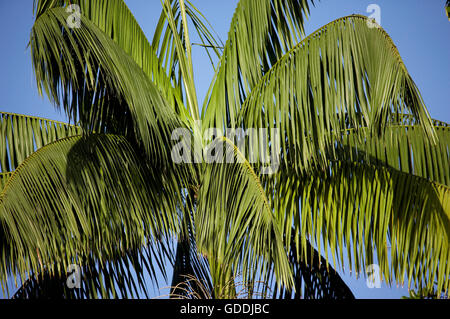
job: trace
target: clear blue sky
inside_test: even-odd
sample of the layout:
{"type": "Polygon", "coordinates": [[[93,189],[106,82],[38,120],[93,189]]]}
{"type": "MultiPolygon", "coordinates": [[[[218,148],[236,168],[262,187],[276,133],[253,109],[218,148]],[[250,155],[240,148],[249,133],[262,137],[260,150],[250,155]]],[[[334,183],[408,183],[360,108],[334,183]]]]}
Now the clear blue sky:
{"type": "MultiPolygon", "coordinates": [[[[421,92],[432,117],[450,123],[450,112],[448,101],[450,82],[450,24],[444,12],[445,0],[321,0],[312,8],[310,18],[306,26],[307,34],[337,18],[354,13],[370,15],[366,10],[369,4],[378,4],[381,9],[381,25],[390,35],[397,46],[409,71],[421,92]]],[[[0,0],[0,37],[2,46],[0,52],[0,111],[19,113],[65,121],[66,117],[55,110],[45,97],[41,99],[38,95],[33,74],[29,49],[27,47],[30,31],[33,23],[32,8],[33,0],[0,0]]],[[[238,0],[191,0],[205,14],[221,38],[225,42],[230,22],[238,0]]],[[[126,0],[127,3],[150,40],[160,12],[160,0],[126,0]]],[[[344,278],[358,298],[397,298],[407,294],[406,288],[388,288],[384,286],[380,289],[367,289],[364,279],[357,280],[345,273],[344,278]]],[[[193,48],[194,68],[200,105],[208,87],[213,74],[209,61],[198,46],[193,48]]],[[[195,36],[192,40],[196,42],[195,36]]]]}

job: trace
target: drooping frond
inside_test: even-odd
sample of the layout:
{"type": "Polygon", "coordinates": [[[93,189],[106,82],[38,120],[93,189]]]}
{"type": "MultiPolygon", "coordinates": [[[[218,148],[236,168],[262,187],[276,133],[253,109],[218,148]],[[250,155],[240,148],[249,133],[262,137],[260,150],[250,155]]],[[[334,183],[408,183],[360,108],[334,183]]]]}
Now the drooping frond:
{"type": "Polygon", "coordinates": [[[243,102],[268,70],[288,51],[295,46],[304,35],[304,22],[309,13],[309,3],[314,1],[302,0],[262,0],[258,1],[248,0],[240,0],[233,16],[226,44],[221,59],[208,95],[202,109],[202,118],[206,123],[206,127],[214,127],[221,128],[235,125],[238,119],[238,114],[243,102]]]}
{"type": "Polygon", "coordinates": [[[367,266],[375,263],[375,255],[383,278],[389,283],[395,281],[402,284],[406,281],[417,286],[422,283],[429,288],[437,281],[439,290],[448,290],[450,286],[449,276],[450,268],[447,262],[450,257],[449,241],[450,237],[450,187],[434,182],[381,165],[359,163],[344,161],[331,161],[326,171],[299,178],[294,172],[290,175],[285,172],[276,180],[277,192],[284,197],[275,202],[277,218],[285,228],[294,226],[295,237],[301,235],[296,244],[304,261],[310,252],[305,249],[307,240],[310,240],[327,259],[332,258],[334,264],[338,261],[344,263],[344,252],[347,248],[347,256],[350,269],[358,273],[364,272],[367,266]],[[301,204],[299,208],[286,208],[287,203],[301,204]]]}
{"type": "Polygon", "coordinates": [[[77,13],[73,6],[79,6],[79,13],[88,19],[123,49],[136,63],[145,73],[148,77],[160,90],[168,102],[168,106],[175,110],[177,114],[184,118],[186,110],[184,108],[181,93],[171,82],[170,78],[166,74],[157,56],[154,47],[150,44],[141,28],[131,12],[123,0],[102,1],[86,0],[61,0],[50,2],[41,0],[36,2],[35,7],[38,13],[36,16],[36,20],[47,10],[54,8],[66,6],[66,10],[70,11],[72,15],[77,13]]]}
{"type": "Polygon", "coordinates": [[[6,173],[14,170],[30,155],[38,149],[47,144],[66,137],[81,134],[81,129],[73,125],[35,117],[9,113],[0,112],[0,172],[6,173]]]}
{"type": "Polygon", "coordinates": [[[351,161],[384,166],[396,169],[402,172],[425,178],[438,183],[450,186],[450,125],[435,120],[434,130],[436,134],[436,142],[430,142],[420,125],[414,124],[409,121],[396,121],[388,125],[384,128],[385,134],[380,137],[371,135],[366,128],[362,128],[358,133],[353,129],[346,130],[342,132],[342,138],[341,142],[331,146],[328,155],[329,159],[349,160],[351,161]]]}
{"type": "Polygon", "coordinates": [[[85,137],[78,136],[63,139],[43,147],[22,163],[10,178],[0,197],[1,243],[2,244],[0,278],[4,284],[7,276],[19,274],[25,280],[29,272],[39,274],[44,271],[61,274],[72,263],[82,263],[92,256],[100,266],[124,254],[131,249],[138,249],[147,245],[165,245],[165,239],[178,229],[177,207],[181,191],[175,181],[166,179],[159,170],[144,163],[124,137],[111,135],[92,135],[85,137]]]}
{"type": "Polygon", "coordinates": [[[67,113],[79,118],[81,126],[88,132],[101,132],[106,131],[128,136],[135,139],[144,149],[153,162],[165,165],[170,162],[170,137],[173,130],[183,125],[155,85],[149,79],[138,65],[110,38],[90,21],[82,16],[79,28],[69,28],[66,23],[68,13],[62,8],[54,8],[45,11],[38,19],[33,26],[31,43],[33,63],[39,88],[44,88],[53,100],[64,107],[67,113]]]}
{"type": "MultiPolygon", "coordinates": [[[[61,273],[56,272],[52,274],[45,270],[43,274],[32,274],[13,295],[12,299],[95,299],[100,298],[104,299],[117,298],[139,298],[143,296],[149,299],[149,289],[146,274],[148,274],[155,283],[158,279],[153,264],[161,264],[163,262],[158,254],[159,252],[150,246],[139,249],[128,251],[124,254],[117,254],[114,260],[110,260],[101,265],[91,256],[81,264],[73,264],[72,268],[65,270],[61,273]]],[[[160,266],[163,277],[166,277],[165,268],[160,266]]]]}
{"type": "Polygon", "coordinates": [[[361,16],[349,16],[334,21],[310,35],[280,59],[253,89],[243,105],[239,125],[246,127],[278,128],[281,138],[281,145],[285,165],[294,165],[297,171],[304,172],[317,164],[326,165],[326,148],[340,139],[342,129],[368,127],[373,134],[382,135],[393,114],[410,114],[417,120],[431,140],[435,137],[431,122],[420,94],[405,67],[396,48],[386,33],[380,28],[367,26],[368,18],[361,16]]]}
{"type": "Polygon", "coordinates": [[[225,294],[222,290],[229,280],[242,273],[243,281],[247,283],[252,283],[259,274],[265,274],[272,262],[277,282],[289,287],[293,284],[291,274],[279,227],[274,218],[270,202],[267,199],[259,179],[248,162],[235,145],[225,138],[219,138],[214,145],[224,148],[224,152],[233,163],[213,163],[206,166],[200,188],[198,210],[195,215],[195,223],[197,230],[197,243],[201,252],[207,257],[210,265],[215,291],[217,296],[225,294]]]}
{"type": "MultiPolygon", "coordinates": [[[[333,262],[354,263],[352,267],[358,272],[364,271],[364,265],[370,264],[376,249],[378,260],[383,262],[387,280],[401,282],[406,270],[405,266],[385,252],[385,247],[391,243],[394,237],[404,239],[412,236],[404,229],[411,229],[417,234],[427,234],[411,242],[410,246],[400,246],[397,251],[402,263],[412,259],[408,274],[424,260],[432,260],[433,265],[442,264],[447,260],[446,243],[450,231],[448,221],[450,213],[448,184],[450,161],[449,149],[450,143],[448,124],[434,120],[437,143],[431,142],[413,117],[399,114],[390,120],[383,136],[372,135],[368,128],[342,130],[342,138],[329,146],[326,152],[328,164],[323,170],[311,170],[306,174],[297,174],[293,166],[281,166],[276,175],[262,177],[262,181],[269,198],[273,198],[275,212],[286,238],[290,238],[292,230],[296,238],[313,238],[322,250],[325,242],[326,256],[331,256],[328,247],[332,247],[333,262]],[[409,253],[419,251],[420,260],[409,253]],[[348,260],[344,260],[344,252],[348,248],[348,260]],[[365,233],[363,241],[354,238],[365,233]],[[391,235],[394,226],[401,230],[391,235]],[[439,255],[434,252],[441,249],[445,252],[439,255]],[[322,231],[325,237],[319,237],[322,231]],[[422,223],[411,223],[418,220],[422,223]]],[[[419,280],[427,281],[428,289],[433,283],[433,274],[420,274],[419,280]]],[[[296,246],[300,251],[304,242],[297,240],[296,246]]],[[[448,283],[444,282],[440,288],[447,289],[448,283]]],[[[310,255],[304,251],[303,260],[310,255]]],[[[425,269],[431,264],[420,264],[425,269]]]]}
{"type": "Polygon", "coordinates": [[[355,298],[352,292],[339,275],[336,270],[331,267],[327,262],[325,258],[320,255],[317,250],[313,248],[307,240],[306,242],[307,246],[306,250],[313,253],[307,254],[306,259],[300,259],[299,249],[295,243],[300,239],[292,237],[290,245],[289,256],[289,261],[293,268],[294,284],[295,290],[276,286],[273,293],[273,298],[286,299],[353,299],[355,298]]]}

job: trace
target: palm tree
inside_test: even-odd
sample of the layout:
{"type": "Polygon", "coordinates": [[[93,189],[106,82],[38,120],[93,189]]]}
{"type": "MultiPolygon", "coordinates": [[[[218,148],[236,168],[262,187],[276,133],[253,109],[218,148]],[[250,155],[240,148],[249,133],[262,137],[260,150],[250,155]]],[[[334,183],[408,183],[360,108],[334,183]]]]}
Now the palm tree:
{"type": "Polygon", "coordinates": [[[141,289],[147,294],[145,272],[154,283],[160,270],[165,277],[167,267],[173,265],[172,296],[228,298],[239,297],[239,281],[248,295],[279,298],[354,297],[334,269],[348,264],[351,271],[364,274],[368,266],[377,262],[383,281],[407,283],[417,289],[449,291],[450,183],[450,125],[431,119],[419,92],[388,33],[364,16],[355,15],[339,18],[306,37],[304,27],[311,0],[240,0],[234,14],[225,45],[217,42],[206,19],[189,0],[164,0],[152,42],[148,41],[124,1],[64,0],[36,0],[34,6],[35,19],[29,42],[38,90],[66,113],[73,125],[20,115],[0,113],[0,219],[0,279],[4,288],[8,277],[20,277],[22,285],[15,297],[63,296],[68,297],[98,297],[135,296],[141,289]],[[195,30],[208,54],[219,59],[210,88],[201,108],[198,102],[193,72],[189,26],[195,30]],[[66,288],[67,270],[73,263],[82,266],[83,281],[78,290],[66,288]],[[266,138],[253,138],[245,133],[266,129],[266,138]],[[276,155],[268,168],[264,152],[276,155]],[[226,154],[227,161],[220,161],[220,154],[226,154]]]}

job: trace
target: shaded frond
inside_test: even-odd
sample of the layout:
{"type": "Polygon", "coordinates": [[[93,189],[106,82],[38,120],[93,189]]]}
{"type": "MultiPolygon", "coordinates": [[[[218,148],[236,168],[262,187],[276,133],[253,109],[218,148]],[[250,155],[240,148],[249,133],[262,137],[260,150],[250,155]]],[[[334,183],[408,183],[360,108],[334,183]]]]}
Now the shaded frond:
{"type": "Polygon", "coordinates": [[[149,42],[141,28],[126,4],[123,0],[98,1],[90,0],[55,0],[51,1],[43,0],[35,0],[35,14],[37,19],[47,10],[60,7],[66,7],[70,5],[78,5],[81,14],[88,19],[113,40],[139,65],[153,83],[158,86],[161,92],[165,97],[171,107],[179,114],[184,117],[185,115],[181,92],[174,87],[162,66],[156,54],[156,51],[149,42]]]}
{"type": "Polygon", "coordinates": [[[330,160],[337,159],[379,165],[383,165],[407,173],[422,177],[438,183],[450,186],[450,125],[435,120],[434,130],[436,134],[436,143],[430,142],[420,125],[392,123],[384,128],[385,134],[380,137],[371,135],[366,128],[361,128],[358,133],[352,129],[343,131],[341,142],[331,146],[328,156],[330,160]]]}
{"type": "Polygon", "coordinates": [[[320,255],[317,250],[313,248],[307,240],[306,242],[307,246],[306,250],[311,253],[307,254],[306,259],[301,260],[298,248],[296,244],[300,239],[292,237],[290,245],[289,256],[289,261],[293,268],[294,281],[295,291],[281,287],[276,286],[272,298],[287,299],[353,299],[355,298],[352,292],[339,275],[336,270],[331,267],[327,262],[325,258],[320,255]]]}
{"type": "Polygon", "coordinates": [[[142,162],[125,138],[111,135],[91,135],[87,137],[78,136],[63,139],[43,147],[22,163],[10,178],[0,197],[0,217],[3,233],[0,278],[5,283],[6,276],[19,274],[24,280],[28,272],[40,273],[44,270],[51,272],[64,270],[72,263],[83,263],[86,258],[93,256],[100,265],[132,249],[136,249],[148,245],[164,245],[165,240],[178,229],[178,220],[177,207],[181,191],[175,181],[165,179],[160,171],[142,162]]]}
{"type": "MultiPolygon", "coordinates": [[[[132,298],[149,297],[149,291],[145,276],[148,274],[155,283],[158,279],[153,264],[161,263],[163,262],[157,252],[151,245],[140,249],[128,251],[124,254],[115,255],[115,259],[108,261],[101,265],[91,256],[80,265],[74,264],[80,268],[76,269],[74,266],[68,273],[64,270],[60,273],[56,272],[52,274],[45,270],[43,274],[32,274],[13,295],[11,299],[87,299],[100,298],[104,299],[117,298],[132,298]],[[69,287],[68,283],[74,285],[69,287]]],[[[165,268],[161,266],[160,270],[164,278],[166,277],[165,268]]]]}

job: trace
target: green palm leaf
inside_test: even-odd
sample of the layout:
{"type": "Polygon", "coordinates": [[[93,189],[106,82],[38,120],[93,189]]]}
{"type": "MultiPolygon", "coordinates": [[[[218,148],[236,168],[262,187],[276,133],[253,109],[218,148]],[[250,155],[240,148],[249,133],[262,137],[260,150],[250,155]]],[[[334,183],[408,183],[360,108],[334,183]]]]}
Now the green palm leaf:
{"type": "Polygon", "coordinates": [[[303,261],[310,254],[302,248],[308,238],[315,239],[314,244],[325,250],[326,257],[333,256],[333,262],[344,262],[344,252],[347,248],[348,261],[357,272],[364,272],[364,266],[373,263],[375,251],[379,261],[384,261],[382,270],[388,283],[397,280],[403,283],[404,275],[407,279],[424,280],[429,288],[434,279],[439,280],[443,289],[449,289],[445,265],[439,273],[418,273],[414,270],[425,260],[435,266],[448,257],[449,220],[450,210],[448,203],[448,168],[450,164],[448,149],[450,132],[446,123],[434,121],[437,143],[432,143],[413,117],[399,115],[386,127],[384,136],[374,135],[366,128],[343,130],[342,140],[331,145],[326,153],[328,164],[324,170],[310,170],[308,174],[297,174],[294,168],[282,166],[276,175],[263,177],[266,193],[272,194],[276,214],[287,239],[294,230],[296,250],[303,251],[303,261]],[[399,238],[410,238],[415,234],[414,241],[407,240],[409,246],[392,247],[391,254],[387,254],[386,247],[399,238]],[[409,267],[404,266],[407,259],[409,267]],[[416,277],[410,277],[413,272],[416,277]],[[441,255],[435,253],[440,250],[441,255]]]}
{"type": "Polygon", "coordinates": [[[384,279],[390,284],[394,280],[403,284],[406,280],[411,284],[417,284],[422,281],[428,287],[433,286],[436,279],[439,283],[438,288],[447,291],[449,287],[448,277],[450,269],[442,260],[449,260],[450,219],[450,188],[422,178],[380,165],[351,162],[343,160],[330,162],[329,169],[309,176],[299,177],[293,171],[290,176],[284,172],[276,179],[277,193],[284,195],[275,199],[275,204],[277,218],[283,226],[286,236],[291,235],[286,229],[293,226],[294,235],[300,238],[295,244],[304,261],[311,252],[306,250],[306,241],[310,240],[327,259],[332,258],[335,265],[337,261],[344,263],[344,252],[346,248],[350,269],[358,273],[364,272],[366,266],[375,263],[376,256],[384,279]],[[391,246],[389,254],[387,246],[391,246]]]}
{"type": "Polygon", "coordinates": [[[259,179],[246,159],[234,144],[229,140],[225,138],[216,140],[217,144],[225,147],[225,152],[233,158],[233,163],[216,163],[206,165],[199,194],[199,206],[195,218],[196,228],[202,230],[197,232],[197,243],[202,253],[208,258],[216,296],[232,296],[234,292],[227,290],[233,287],[226,287],[230,280],[242,273],[244,282],[253,284],[260,273],[264,277],[272,262],[278,283],[288,287],[292,286],[292,276],[285,251],[283,247],[281,234],[273,215],[271,205],[267,198],[259,179]]]}
{"type": "MultiPolygon", "coordinates": [[[[149,291],[145,276],[147,273],[152,280],[157,283],[158,279],[153,264],[158,265],[162,265],[161,252],[151,246],[145,247],[128,251],[124,254],[117,254],[114,259],[106,262],[102,265],[92,256],[88,256],[79,267],[79,287],[69,288],[67,284],[71,274],[62,270],[62,274],[57,271],[51,273],[46,270],[39,274],[35,274],[31,273],[28,278],[14,294],[11,299],[58,299],[129,298],[149,297],[149,291]]],[[[167,280],[164,267],[159,266],[163,276],[167,280]]]]}
{"type": "Polygon", "coordinates": [[[233,16],[224,50],[222,55],[213,81],[202,109],[202,119],[206,123],[205,127],[227,127],[235,125],[239,118],[238,114],[243,102],[269,69],[304,36],[304,22],[309,13],[309,5],[307,0],[266,0],[262,1],[240,0],[233,16]],[[251,41],[248,40],[251,34],[251,41]]]}
{"type": "MultiPolygon", "coordinates": [[[[160,61],[163,61],[166,71],[174,82],[178,83],[179,88],[183,87],[191,117],[195,120],[199,120],[199,112],[196,89],[195,88],[192,55],[192,45],[190,41],[188,26],[188,19],[189,17],[202,43],[206,47],[213,48],[214,53],[219,57],[218,44],[210,29],[212,29],[211,25],[196,7],[188,0],[162,0],[163,9],[154,34],[152,44],[157,52],[160,61]]],[[[212,63],[214,62],[207,48],[206,51],[212,63]]]]}
{"type": "Polygon", "coordinates": [[[4,234],[0,278],[4,283],[7,276],[19,274],[23,280],[29,271],[39,274],[43,271],[62,273],[71,263],[82,262],[91,255],[101,266],[108,261],[114,260],[128,251],[148,245],[168,245],[163,242],[171,232],[176,233],[178,228],[177,223],[178,186],[164,179],[158,171],[147,166],[136,156],[135,151],[123,137],[110,135],[92,135],[88,137],[72,137],[57,141],[38,150],[19,167],[10,178],[0,197],[0,217],[4,234]]]}
{"type": "Polygon", "coordinates": [[[55,8],[46,11],[40,16],[33,26],[31,46],[38,87],[44,88],[57,104],[62,104],[68,114],[72,114],[74,118],[79,117],[80,125],[88,131],[106,131],[134,136],[153,160],[159,163],[166,163],[170,161],[170,151],[163,145],[170,145],[171,131],[183,125],[170,108],[158,89],[148,78],[139,66],[116,44],[91,22],[82,16],[80,28],[69,29],[66,24],[67,14],[63,8],[55,8]]]}
{"type": "Polygon", "coordinates": [[[26,159],[30,155],[38,149],[47,144],[66,137],[81,134],[81,129],[78,127],[59,122],[35,117],[16,114],[0,112],[0,171],[4,173],[15,170],[19,164],[26,159]]]}
{"type": "Polygon", "coordinates": [[[343,131],[342,142],[333,145],[328,153],[328,159],[348,159],[355,162],[361,162],[393,168],[402,172],[425,178],[435,182],[450,186],[450,153],[447,151],[450,146],[450,126],[445,123],[435,121],[434,130],[437,138],[435,143],[431,142],[423,131],[422,126],[413,124],[409,121],[405,123],[400,123],[396,121],[385,127],[385,134],[380,137],[371,135],[367,133],[367,128],[362,128],[359,133],[352,129],[343,131]]]}
{"type": "Polygon", "coordinates": [[[354,299],[354,295],[336,271],[328,263],[326,259],[319,254],[319,252],[310,245],[309,241],[306,241],[307,246],[306,250],[312,254],[307,254],[306,258],[301,259],[296,243],[299,239],[292,237],[291,240],[289,254],[289,260],[293,268],[295,286],[295,290],[276,286],[272,294],[273,298],[286,299],[354,299]]]}
{"type": "MultiPolygon", "coordinates": [[[[281,58],[258,83],[244,102],[240,116],[243,122],[236,124],[246,127],[276,127],[281,135],[281,145],[285,165],[295,165],[296,170],[303,172],[318,165],[327,165],[325,149],[340,139],[342,130],[350,128],[369,127],[369,134],[382,135],[386,126],[394,115],[407,113],[412,115],[424,129],[431,140],[435,137],[431,122],[420,94],[405,67],[392,41],[381,28],[369,28],[367,24],[368,18],[361,16],[349,16],[332,22],[309,36],[281,58]]],[[[272,135],[267,141],[273,140],[272,135]]]]}
{"type": "Polygon", "coordinates": [[[84,0],[76,0],[72,1],[66,0],[48,1],[35,1],[36,20],[49,9],[63,7],[69,5],[78,5],[81,14],[88,19],[124,50],[136,63],[144,72],[148,77],[160,90],[168,102],[168,106],[172,107],[183,119],[186,115],[181,94],[179,90],[175,88],[170,79],[166,74],[159,59],[156,54],[156,50],[149,42],[144,33],[127,6],[123,0],[102,1],[84,0]]]}

